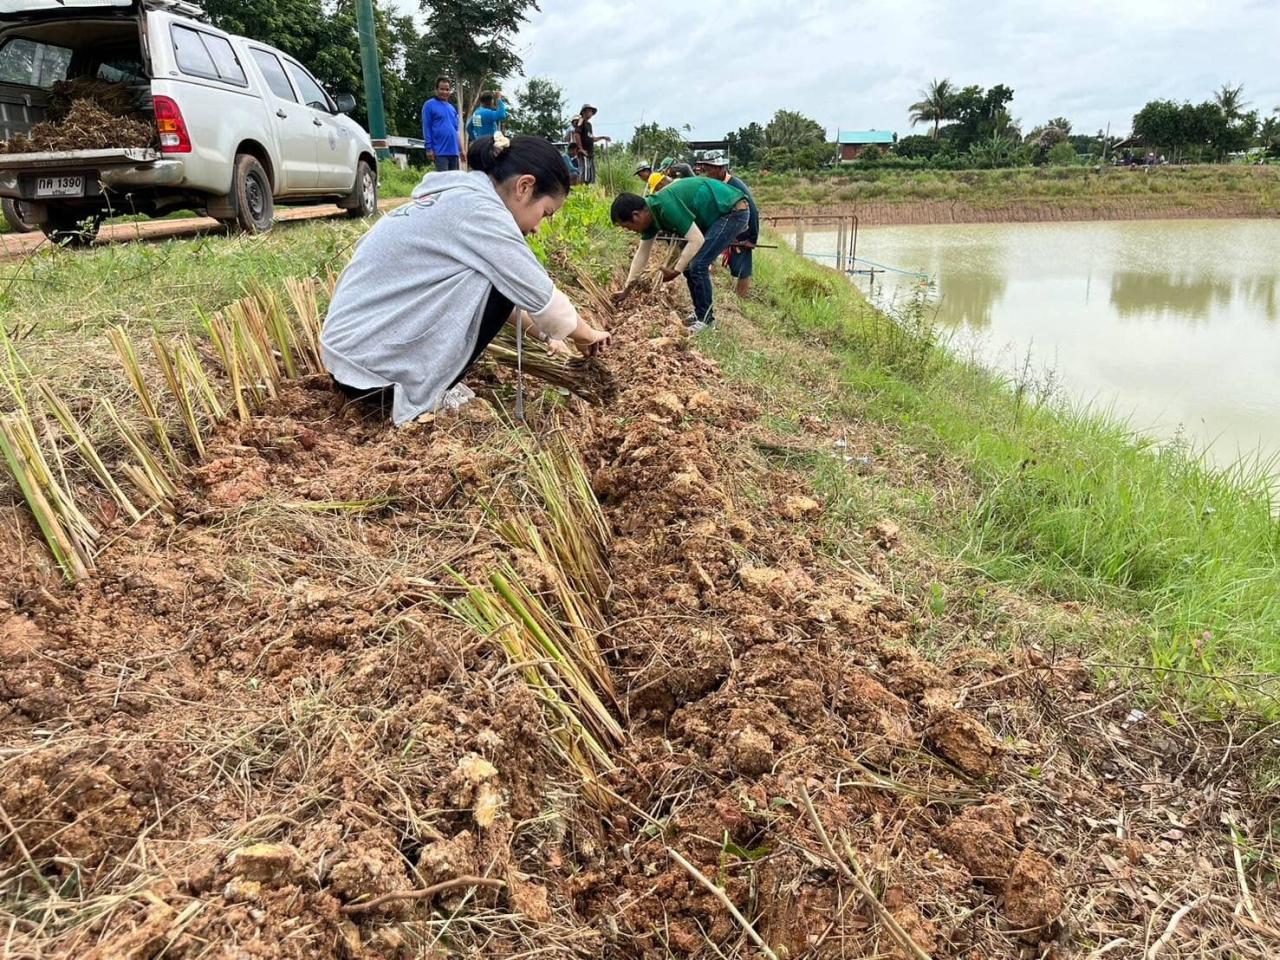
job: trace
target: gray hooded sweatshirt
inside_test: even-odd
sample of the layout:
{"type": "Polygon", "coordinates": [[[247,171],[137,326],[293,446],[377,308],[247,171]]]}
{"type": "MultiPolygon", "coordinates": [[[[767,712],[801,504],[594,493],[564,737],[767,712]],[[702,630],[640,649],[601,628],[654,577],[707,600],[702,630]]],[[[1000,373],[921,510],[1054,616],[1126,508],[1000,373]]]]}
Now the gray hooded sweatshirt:
{"type": "Polygon", "coordinates": [[[414,191],[413,199],[384,216],[365,235],[339,280],[321,334],[322,360],[337,381],[359,390],[393,386],[392,420],[399,425],[438,407],[445,391],[463,370],[474,349],[489,291],[494,288],[531,316],[535,325],[548,336],[563,337],[572,331],[578,317],[537,260],[488,176],[481,172],[429,173],[414,191]]]}

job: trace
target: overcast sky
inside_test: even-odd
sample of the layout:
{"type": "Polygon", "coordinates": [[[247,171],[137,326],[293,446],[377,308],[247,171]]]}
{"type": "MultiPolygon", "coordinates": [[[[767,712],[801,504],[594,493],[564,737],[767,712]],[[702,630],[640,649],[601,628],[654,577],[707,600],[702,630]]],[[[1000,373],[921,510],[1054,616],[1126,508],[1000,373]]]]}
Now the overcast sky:
{"type": "Polygon", "coordinates": [[[799,110],[823,123],[833,138],[837,129],[878,128],[908,134],[907,108],[931,77],[950,77],[957,85],[1006,83],[1016,92],[1011,111],[1027,129],[1059,114],[1069,118],[1078,132],[1092,133],[1110,122],[1114,133],[1127,131],[1133,113],[1151,98],[1204,100],[1224,82],[1245,84],[1245,99],[1265,114],[1280,104],[1280,0],[1067,0],[1053,3],[1024,0],[719,0],[652,0],[629,6],[610,0],[545,0],[517,40],[527,75],[550,76],[564,88],[572,113],[586,100],[600,108],[595,132],[627,139],[638,122],[691,126],[693,139],[714,139],[753,120],[766,122],[778,108],[799,110]]]}

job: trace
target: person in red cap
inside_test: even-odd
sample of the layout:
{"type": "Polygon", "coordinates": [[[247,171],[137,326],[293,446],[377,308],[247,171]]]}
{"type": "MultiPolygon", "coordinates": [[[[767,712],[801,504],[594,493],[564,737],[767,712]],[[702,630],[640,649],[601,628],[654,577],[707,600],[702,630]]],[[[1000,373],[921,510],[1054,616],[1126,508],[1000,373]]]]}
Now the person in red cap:
{"type": "Polygon", "coordinates": [[[572,121],[573,137],[578,149],[578,153],[581,170],[581,182],[587,184],[594,183],[596,178],[595,163],[595,146],[597,142],[611,143],[611,138],[607,136],[594,136],[591,120],[598,113],[594,105],[584,104],[572,121]]]}

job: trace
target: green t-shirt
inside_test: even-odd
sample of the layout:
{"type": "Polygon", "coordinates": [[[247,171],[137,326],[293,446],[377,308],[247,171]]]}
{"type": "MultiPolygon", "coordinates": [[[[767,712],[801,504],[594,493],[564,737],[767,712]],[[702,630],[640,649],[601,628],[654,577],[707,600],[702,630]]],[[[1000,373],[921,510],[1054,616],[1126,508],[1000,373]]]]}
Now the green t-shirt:
{"type": "Polygon", "coordinates": [[[657,194],[645,198],[645,202],[653,216],[653,226],[641,234],[643,240],[653,239],[661,230],[683,237],[695,222],[704,232],[717,220],[732,210],[746,196],[743,192],[720,181],[700,176],[675,180],[657,194]]]}

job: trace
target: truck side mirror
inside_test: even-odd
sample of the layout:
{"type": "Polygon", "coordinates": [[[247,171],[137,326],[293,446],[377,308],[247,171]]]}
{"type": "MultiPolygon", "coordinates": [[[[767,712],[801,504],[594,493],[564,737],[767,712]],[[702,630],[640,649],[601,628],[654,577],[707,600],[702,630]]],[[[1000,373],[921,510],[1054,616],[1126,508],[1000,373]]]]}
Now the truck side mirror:
{"type": "Polygon", "coordinates": [[[345,114],[351,113],[356,107],[356,99],[351,93],[341,93],[336,96],[335,100],[337,112],[345,114]]]}

